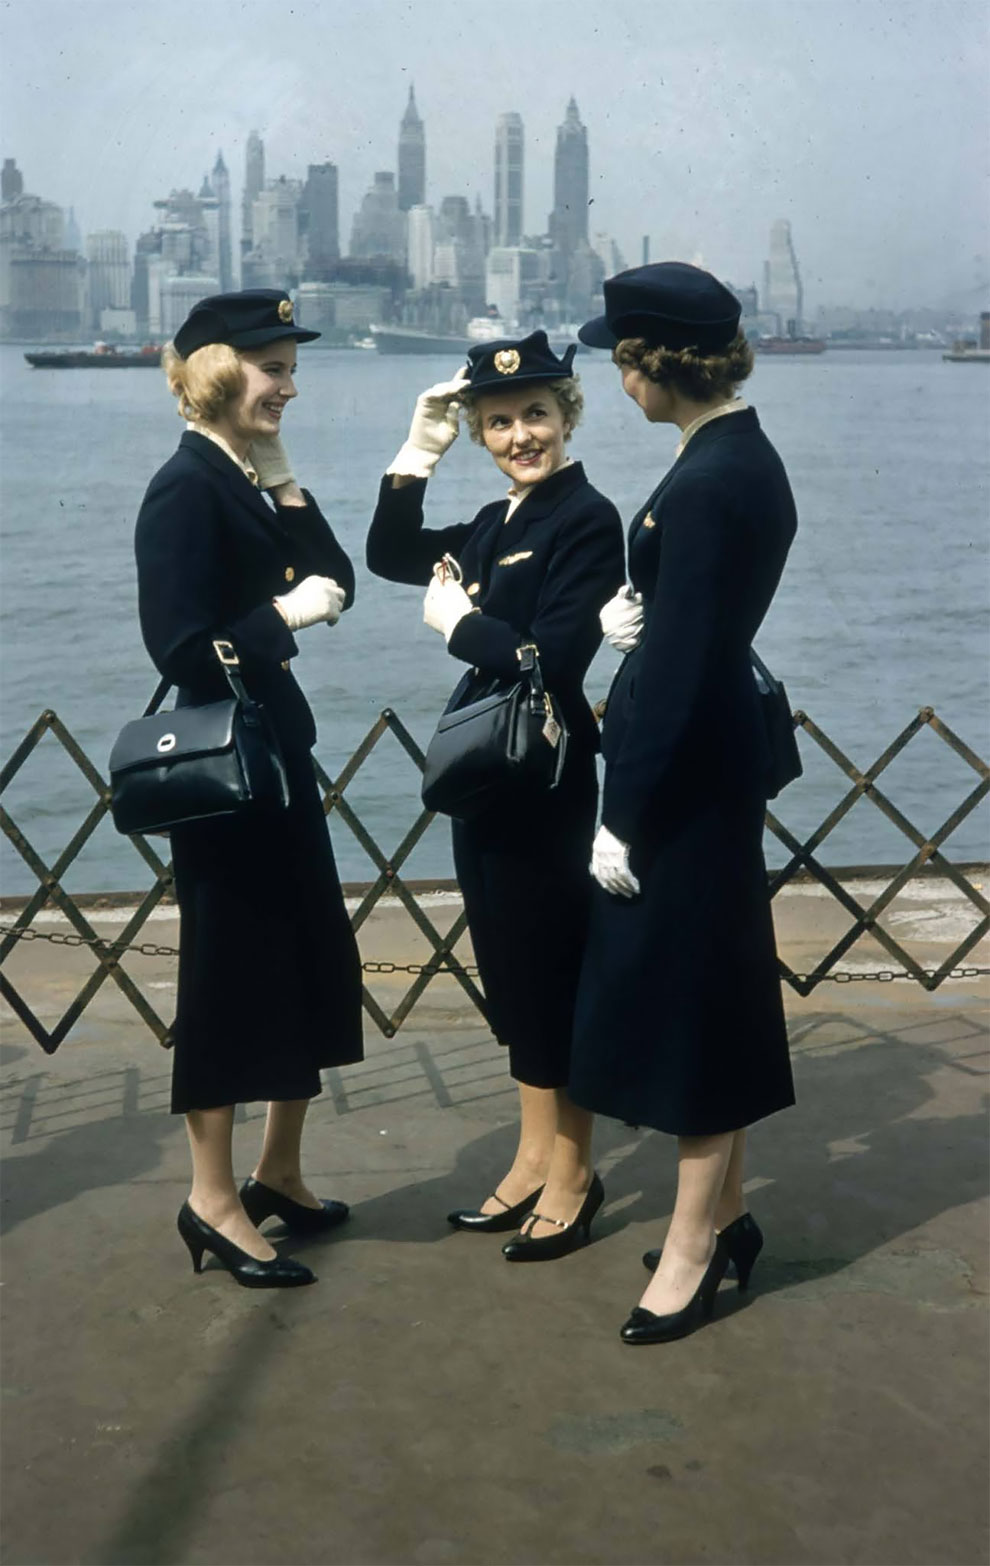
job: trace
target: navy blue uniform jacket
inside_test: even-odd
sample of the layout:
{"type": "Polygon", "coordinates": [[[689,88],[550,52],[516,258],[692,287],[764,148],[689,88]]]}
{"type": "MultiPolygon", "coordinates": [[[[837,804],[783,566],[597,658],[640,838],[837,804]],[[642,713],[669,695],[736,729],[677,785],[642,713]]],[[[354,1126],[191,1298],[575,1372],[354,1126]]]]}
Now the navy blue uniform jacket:
{"type": "MultiPolygon", "coordinates": [[[[566,465],[534,488],[506,522],[507,500],[484,505],[472,522],[439,529],[423,529],[424,479],[394,490],[389,477],[384,478],[367,542],[368,567],[386,580],[428,586],[434,565],[445,552],[454,555],[462,568],[464,588],[481,611],[461,618],[448,643],[451,655],[483,671],[511,681],[518,677],[517,648],[531,640],[537,645],[545,683],[559,701],[575,749],[598,749],[597,726],[583,693],[583,680],[601,639],[598,611],[622,583],[624,571],[622,526],[614,505],[588,482],[580,462],[566,465]]],[[[450,700],[458,701],[460,685],[450,700]]]]}
{"type": "MultiPolygon", "coordinates": [[[[180,704],[198,704],[226,698],[230,694],[212,647],[213,638],[228,638],[237,649],[247,690],[266,707],[284,747],[311,748],[316,736],[311,710],[289,667],[299,648],[272,600],[312,573],[332,577],[347,593],[345,608],[354,600],[354,568],[310,496],[305,507],[273,507],[216,444],[198,433],[186,431],[176,452],[153,477],[139,513],[135,544],[139,577],[139,611],[144,641],[159,671],[180,687],[180,704]]],[[[314,626],[310,635],[330,634],[314,626]]]]}

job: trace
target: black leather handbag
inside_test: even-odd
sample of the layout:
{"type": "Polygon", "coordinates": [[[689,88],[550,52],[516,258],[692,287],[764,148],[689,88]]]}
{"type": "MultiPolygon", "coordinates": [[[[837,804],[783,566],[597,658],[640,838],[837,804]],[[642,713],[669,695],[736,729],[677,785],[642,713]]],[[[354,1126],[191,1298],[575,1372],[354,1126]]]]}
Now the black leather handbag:
{"type": "MultiPolygon", "coordinates": [[[[241,681],[237,653],[229,641],[212,643],[233,695],[228,699],[197,706],[179,707],[172,711],[153,711],[123,726],[110,755],[111,813],[117,831],[126,834],[163,831],[190,822],[287,807],[289,799],[287,777],[279,745],[262,706],[251,699],[241,681]]],[[[169,687],[162,682],[151,705],[154,709],[169,687]]]]}
{"type": "Polygon", "coordinates": [[[790,783],[803,774],[803,767],[796,739],[793,716],[783,683],[774,676],[751,647],[750,657],[756,681],[767,738],[770,758],[766,782],[767,799],[773,799],[790,783]]]}
{"type": "Polygon", "coordinates": [[[425,807],[465,821],[513,797],[550,791],[557,786],[563,771],[568,735],[556,703],[544,687],[537,649],[533,644],[519,648],[520,678],[511,684],[495,680],[469,682],[455,707],[443,714],[426,753],[421,795],[425,807]]]}

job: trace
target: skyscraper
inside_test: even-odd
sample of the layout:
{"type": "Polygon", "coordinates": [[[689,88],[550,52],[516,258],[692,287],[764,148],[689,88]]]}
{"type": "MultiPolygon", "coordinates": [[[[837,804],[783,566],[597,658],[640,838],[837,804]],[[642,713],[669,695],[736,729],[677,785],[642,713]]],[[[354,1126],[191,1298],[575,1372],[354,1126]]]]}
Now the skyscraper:
{"type": "Polygon", "coordinates": [[[589,184],[587,130],[580,120],[577,105],[573,95],[567,106],[564,122],[558,127],[554,167],[554,207],[548,222],[549,233],[553,246],[567,255],[572,254],[579,240],[588,239],[588,202],[589,184]]]}
{"type": "Polygon", "coordinates": [[[212,173],[211,185],[218,202],[218,269],[221,291],[226,292],[234,287],[232,247],[230,178],[221,152],[218,152],[212,173]]]}
{"type": "Polygon", "coordinates": [[[375,174],[373,186],[365,195],[360,208],[353,219],[350,247],[350,256],[359,258],[386,257],[398,262],[404,261],[406,249],[406,218],[398,209],[394,172],[380,171],[375,174]]]}
{"type": "Polygon", "coordinates": [[[790,223],[786,220],[778,220],[771,226],[770,241],[770,255],[764,266],[764,287],[763,310],[777,314],[780,332],[788,336],[800,335],[802,331],[803,311],[803,290],[791,233],[790,223]]]}
{"type": "Polygon", "coordinates": [[[264,145],[256,131],[252,131],[249,136],[246,149],[245,179],[242,203],[241,246],[242,257],[250,251],[255,241],[253,229],[253,204],[263,190],[265,182],[265,162],[264,145]]]}
{"type": "Polygon", "coordinates": [[[414,89],[410,86],[408,103],[400,124],[398,147],[398,208],[405,213],[410,207],[425,204],[425,130],[415,104],[414,89]]]}
{"type": "Polygon", "coordinates": [[[300,208],[300,233],[306,258],[304,272],[305,279],[313,281],[329,281],[340,254],[339,237],[338,172],[336,164],[327,162],[319,165],[309,165],[300,208]]]}
{"type": "Polygon", "coordinates": [[[523,196],[524,132],[522,118],[517,112],[500,115],[496,124],[495,165],[494,245],[502,248],[519,246],[523,231],[523,196]]]}

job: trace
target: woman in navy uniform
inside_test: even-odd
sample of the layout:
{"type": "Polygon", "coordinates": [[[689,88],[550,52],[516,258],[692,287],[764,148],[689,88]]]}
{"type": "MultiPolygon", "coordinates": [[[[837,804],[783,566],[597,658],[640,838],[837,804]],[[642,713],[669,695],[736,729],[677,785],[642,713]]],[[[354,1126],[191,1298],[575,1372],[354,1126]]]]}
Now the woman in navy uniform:
{"type": "Polygon", "coordinates": [[[587,862],[595,824],[597,729],[581,685],[601,638],[598,611],[623,579],[622,532],[616,508],[586,480],[581,464],[567,460],[565,445],[581,412],[582,398],[572,370],[573,346],[558,360],[541,330],[523,339],[487,343],[470,349],[466,373],[421,395],[408,438],[383,480],[368,540],[368,567],[389,580],[429,587],[423,618],[445,636],[450,654],[471,667],[450,700],[456,706],[474,677],[517,679],[521,647],[536,643],[546,685],[558,701],[570,735],[563,774],[554,792],[453,825],[454,858],[493,1033],[509,1050],[510,1070],[519,1087],[522,1116],[514,1163],[480,1207],[450,1213],[449,1222],[465,1231],[523,1230],[502,1249],[508,1260],[550,1260],[583,1244],[604,1193],[591,1165],[591,1116],[573,1105],[566,1092],[574,1003],[590,897],[587,862]],[[426,481],[458,433],[458,408],[464,407],[472,438],[484,445],[512,484],[507,497],[484,506],[470,523],[432,530],[422,526],[426,481]],[[457,560],[461,581],[433,569],[445,554],[457,560]]]}
{"type": "Polygon", "coordinates": [[[320,335],[295,326],[289,296],[277,290],[254,290],[203,299],[192,311],[164,356],[169,385],[188,424],[177,451],[153,477],[137,519],[136,542],[141,628],[156,667],[178,687],[177,705],[199,705],[229,694],[212,643],[221,638],[233,644],[248,693],[262,703],[279,738],[291,795],[287,810],[262,818],[203,821],[172,830],[171,843],[181,930],[171,1109],[186,1116],[193,1163],[192,1188],[178,1223],[198,1271],[203,1250],[212,1251],[242,1284],[261,1288],[314,1282],[302,1263],[278,1257],[257,1226],[272,1215],[302,1234],[333,1227],[348,1216],[345,1204],[318,1200],[303,1182],[299,1147],[308,1101],[320,1091],[320,1068],[357,1061],[362,1056],[360,963],[344,904],[311,760],[316,726],[292,671],[297,632],[334,623],[353,600],[354,569],[310,494],[297,486],[278,436],[282,413],[294,395],[296,345],[320,335]],[[238,1192],[231,1163],[234,1105],[260,1099],[269,1103],[262,1154],[252,1176],[238,1192]]]}
{"type": "Polygon", "coordinates": [[[778,584],[796,525],[794,502],[782,463],[736,388],[752,369],[752,352],[739,330],[739,303],[713,276],[695,267],[665,262],[627,271],[604,283],[606,315],[580,329],[589,345],[611,347],[626,390],[650,423],[675,423],[682,431],[675,462],[634,519],[629,530],[629,587],[603,609],[602,622],[609,640],[627,654],[610,691],[604,727],[605,782],[592,866],[596,887],[578,1003],[571,1081],[573,1099],[595,1111],[679,1136],[678,1196],[663,1251],[643,1258],[655,1275],[621,1333],[629,1343],[665,1341],[691,1330],[711,1313],[718,1284],[731,1260],[744,1287],[762,1240],[741,1196],[745,1127],[794,1101],[762,844],[769,748],[748,651],[778,584]]]}

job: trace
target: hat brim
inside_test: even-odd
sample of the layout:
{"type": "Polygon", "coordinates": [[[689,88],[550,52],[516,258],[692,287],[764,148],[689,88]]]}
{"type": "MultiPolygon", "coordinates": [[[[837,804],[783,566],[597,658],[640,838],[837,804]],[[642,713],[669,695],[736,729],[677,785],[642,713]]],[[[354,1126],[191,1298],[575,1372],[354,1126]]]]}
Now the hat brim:
{"type": "Polygon", "coordinates": [[[226,339],[232,347],[251,347],[286,338],[292,338],[300,342],[312,341],[319,338],[322,334],[315,331],[303,329],[294,325],[289,324],[278,328],[266,327],[233,333],[226,339]]]}
{"type": "Polygon", "coordinates": [[[602,315],[586,323],[580,327],[577,334],[580,341],[589,347],[607,349],[614,348],[619,340],[613,331],[609,328],[606,317],[602,315]]]}
{"type": "Polygon", "coordinates": [[[519,385],[536,383],[547,384],[572,378],[574,373],[571,369],[556,372],[546,369],[536,369],[528,371],[522,370],[509,374],[492,372],[464,384],[463,390],[472,394],[480,394],[490,390],[510,390],[519,385]]]}

